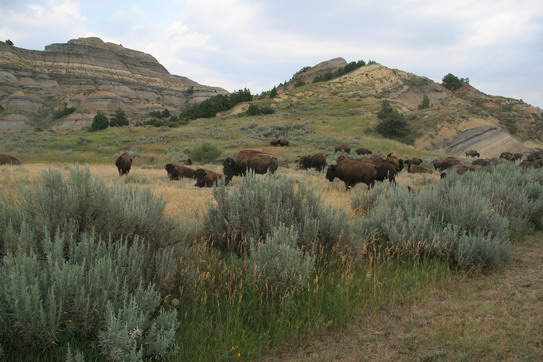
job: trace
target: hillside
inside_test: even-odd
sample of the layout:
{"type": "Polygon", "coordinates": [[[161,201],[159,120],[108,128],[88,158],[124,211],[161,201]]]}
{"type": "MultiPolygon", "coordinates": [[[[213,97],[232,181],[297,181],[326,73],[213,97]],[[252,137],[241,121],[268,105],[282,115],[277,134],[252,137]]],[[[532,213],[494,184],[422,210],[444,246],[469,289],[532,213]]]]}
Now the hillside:
{"type": "MultiPolygon", "coordinates": [[[[543,111],[519,100],[484,94],[466,83],[459,89],[453,92],[427,78],[376,64],[370,64],[328,82],[310,83],[296,87],[292,86],[292,81],[278,88],[280,94],[272,100],[261,99],[262,104],[269,104],[286,117],[290,116],[294,108],[297,119],[320,119],[332,122],[332,117],[343,118],[343,122],[353,125],[352,139],[363,136],[376,136],[372,130],[378,122],[376,115],[384,99],[390,101],[393,107],[404,114],[413,132],[415,148],[461,155],[468,149],[477,149],[483,157],[496,157],[503,151],[522,152],[526,150],[523,142],[540,140],[543,133],[543,111]],[[425,95],[430,101],[430,108],[418,110],[425,95]]],[[[324,62],[297,75],[297,79],[317,68],[327,70],[324,62]]],[[[330,61],[333,65],[341,66],[337,59],[330,61]]],[[[333,137],[334,132],[328,134],[333,137]]]]}
{"type": "MultiPolygon", "coordinates": [[[[543,134],[543,111],[520,100],[484,94],[466,83],[459,89],[451,91],[430,79],[387,67],[373,62],[330,80],[313,83],[314,79],[340,70],[349,64],[342,58],[335,58],[301,70],[287,82],[277,87],[278,95],[272,99],[265,92],[252,102],[257,106],[272,108],[276,113],[264,116],[246,116],[247,103],[211,119],[197,120],[173,133],[188,142],[183,132],[206,135],[202,139],[190,137],[190,147],[212,136],[201,129],[220,128],[221,132],[214,139],[221,147],[224,139],[228,150],[234,143],[257,147],[267,146],[270,138],[281,137],[290,139],[304,151],[316,148],[327,151],[337,142],[387,151],[395,148],[373,131],[378,123],[376,115],[383,100],[388,100],[394,108],[403,114],[412,132],[410,138],[403,140],[417,150],[462,155],[469,149],[477,149],[482,157],[497,157],[502,151],[523,152],[529,147],[538,146],[543,134]],[[419,109],[425,95],[431,104],[427,109],[419,109]]],[[[167,109],[176,114],[215,95],[228,93],[223,89],[201,85],[187,78],[172,75],[151,55],[93,38],[80,38],[66,43],[47,46],[43,52],[20,49],[0,42],[0,131],[23,130],[79,130],[89,125],[98,110],[111,114],[118,109],[124,110],[132,123],[147,119],[149,112],[167,109]],[[73,113],[56,117],[65,107],[74,107],[73,113]]],[[[293,158],[294,152],[286,152],[286,157],[293,158]]]]}
{"type": "Polygon", "coordinates": [[[149,112],[167,109],[174,113],[178,113],[190,105],[198,103],[215,95],[228,92],[220,88],[205,86],[184,77],[172,75],[151,55],[138,51],[125,48],[120,44],[106,43],[98,38],[82,38],[71,40],[64,44],[53,44],[46,47],[44,51],[23,50],[0,41],[0,131],[42,129],[79,129],[89,125],[97,111],[112,112],[121,108],[133,120],[143,119],[149,112]],[[55,120],[53,113],[66,107],[74,107],[75,111],[69,115],[55,120]]]}

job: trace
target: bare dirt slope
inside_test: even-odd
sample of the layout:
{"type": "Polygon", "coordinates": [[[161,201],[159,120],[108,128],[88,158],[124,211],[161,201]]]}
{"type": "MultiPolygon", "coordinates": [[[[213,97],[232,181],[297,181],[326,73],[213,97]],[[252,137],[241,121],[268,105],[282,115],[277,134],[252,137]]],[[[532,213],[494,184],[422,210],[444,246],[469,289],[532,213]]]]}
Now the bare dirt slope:
{"type": "Polygon", "coordinates": [[[543,234],[536,234],[515,245],[513,256],[507,264],[487,275],[478,275],[452,285],[441,292],[415,304],[360,317],[355,324],[345,330],[331,332],[283,355],[267,357],[266,361],[417,361],[455,360],[478,361],[482,360],[533,361],[543,360],[543,234]]]}

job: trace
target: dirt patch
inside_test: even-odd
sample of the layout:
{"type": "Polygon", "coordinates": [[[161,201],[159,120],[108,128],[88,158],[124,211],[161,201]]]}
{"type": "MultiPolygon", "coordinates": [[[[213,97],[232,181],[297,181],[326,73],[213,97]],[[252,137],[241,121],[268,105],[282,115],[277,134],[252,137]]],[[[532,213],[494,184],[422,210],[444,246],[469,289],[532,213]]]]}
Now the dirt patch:
{"type": "Polygon", "coordinates": [[[534,361],[543,359],[543,234],[538,233],[516,244],[511,260],[500,268],[487,275],[478,275],[449,286],[446,290],[413,304],[362,316],[351,326],[345,330],[330,332],[313,340],[293,351],[280,355],[265,357],[264,361],[322,361],[403,360],[407,361],[460,360],[513,360],[534,361]]]}

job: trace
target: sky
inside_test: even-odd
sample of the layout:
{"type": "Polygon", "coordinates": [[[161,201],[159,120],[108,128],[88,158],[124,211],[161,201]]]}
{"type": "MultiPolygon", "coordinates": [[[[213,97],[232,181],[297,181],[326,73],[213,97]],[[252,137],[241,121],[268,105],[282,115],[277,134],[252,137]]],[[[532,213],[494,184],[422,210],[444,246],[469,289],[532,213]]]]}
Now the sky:
{"type": "Polygon", "coordinates": [[[201,84],[221,87],[231,92],[247,87],[255,95],[288,80],[301,68],[339,57],[349,62],[373,60],[387,67],[402,70],[440,82],[446,74],[451,73],[460,78],[469,78],[470,84],[484,93],[521,99],[530,104],[543,108],[543,0],[230,0],[156,0],[152,1],[118,0],[0,0],[0,40],[10,40],[19,48],[42,50],[51,43],[65,43],[71,39],[93,36],[153,55],[172,74],[184,76],[201,84]]]}

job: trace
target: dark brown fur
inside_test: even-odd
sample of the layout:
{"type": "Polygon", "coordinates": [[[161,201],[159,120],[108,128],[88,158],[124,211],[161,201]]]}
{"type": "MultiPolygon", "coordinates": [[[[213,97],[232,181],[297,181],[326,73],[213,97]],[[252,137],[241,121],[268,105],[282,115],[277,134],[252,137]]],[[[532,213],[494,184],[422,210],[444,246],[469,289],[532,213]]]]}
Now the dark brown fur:
{"type": "Polygon", "coordinates": [[[278,160],[272,155],[258,151],[250,150],[242,150],[235,154],[233,158],[228,158],[223,161],[223,170],[227,183],[231,180],[233,176],[241,176],[245,174],[249,168],[258,174],[263,174],[270,171],[272,173],[276,171],[278,167],[278,160]]]}
{"type": "Polygon", "coordinates": [[[361,155],[372,154],[372,151],[368,149],[364,148],[357,148],[355,151],[356,154],[361,155]]]}
{"type": "Polygon", "coordinates": [[[196,171],[191,168],[185,166],[181,166],[172,164],[168,164],[164,165],[164,167],[167,172],[170,179],[171,180],[178,180],[181,178],[195,178],[195,172],[196,171]]]}
{"type": "Polygon", "coordinates": [[[326,161],[326,157],[320,153],[316,153],[318,154],[300,156],[299,162],[301,169],[307,169],[314,168],[318,171],[320,172],[324,170],[326,166],[327,162],[326,161]]]}
{"type": "Polygon", "coordinates": [[[14,157],[7,155],[2,155],[4,154],[0,155],[0,165],[21,165],[21,162],[17,159],[14,157]]]}
{"type": "Polygon", "coordinates": [[[121,176],[125,174],[128,174],[131,168],[132,162],[132,157],[126,152],[122,154],[116,159],[115,164],[118,168],[119,176],[121,176]]]}
{"type": "Polygon", "coordinates": [[[224,175],[217,173],[213,171],[201,168],[199,168],[194,172],[195,174],[196,182],[194,186],[201,187],[213,187],[217,182],[221,177],[222,179],[224,175]]]}
{"type": "Polygon", "coordinates": [[[365,183],[369,189],[374,185],[377,175],[376,166],[370,163],[362,162],[355,160],[344,160],[338,164],[329,166],[326,175],[327,179],[332,182],[336,177],[343,181],[347,190],[353,187],[358,183],[365,183]]]}
{"type": "Polygon", "coordinates": [[[416,173],[427,174],[431,174],[434,173],[430,170],[415,164],[409,164],[408,167],[408,173],[416,173]]]}
{"type": "Polygon", "coordinates": [[[335,147],[335,153],[340,152],[350,153],[351,149],[351,147],[346,145],[342,145],[335,147]]]}

